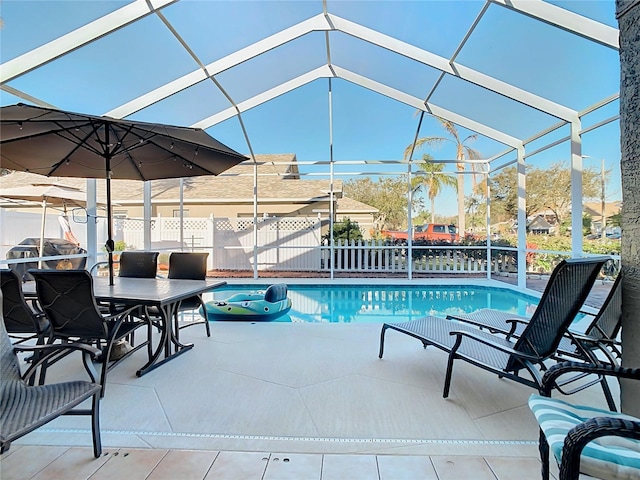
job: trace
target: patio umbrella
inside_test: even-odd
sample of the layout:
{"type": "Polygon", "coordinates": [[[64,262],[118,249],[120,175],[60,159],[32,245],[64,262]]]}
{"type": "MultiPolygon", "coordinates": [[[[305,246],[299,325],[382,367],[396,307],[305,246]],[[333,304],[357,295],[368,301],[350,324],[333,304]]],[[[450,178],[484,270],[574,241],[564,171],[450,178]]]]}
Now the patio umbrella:
{"type": "Polygon", "coordinates": [[[106,178],[107,223],[108,235],[106,246],[109,258],[109,282],[113,285],[113,240],[111,202],[111,179],[153,180],[218,174],[248,158],[219,142],[200,129],[118,119],[102,116],[96,116],[22,104],[0,107],[0,150],[2,167],[11,170],[27,171],[47,176],[98,178],[106,178]]]}
{"type": "MultiPolygon", "coordinates": [[[[66,215],[67,207],[82,207],[86,206],[86,193],[79,189],[74,187],[58,184],[33,184],[30,186],[11,188],[7,188],[0,191],[0,196],[4,199],[25,202],[37,202],[41,204],[42,208],[42,214],[40,238],[39,251],[39,257],[43,256],[46,215],[48,207],[58,208],[62,208],[64,213],[61,224],[66,234],[68,233],[72,236],[68,222],[66,215]]],[[[39,268],[42,268],[42,259],[39,262],[39,268]]]]}

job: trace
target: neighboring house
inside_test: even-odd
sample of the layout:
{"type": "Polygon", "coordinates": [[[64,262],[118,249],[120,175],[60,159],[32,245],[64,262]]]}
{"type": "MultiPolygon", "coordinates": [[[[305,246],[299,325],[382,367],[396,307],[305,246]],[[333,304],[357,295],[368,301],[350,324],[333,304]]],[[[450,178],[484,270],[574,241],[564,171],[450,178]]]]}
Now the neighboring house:
{"type": "MultiPolygon", "coordinates": [[[[308,180],[300,178],[295,154],[266,154],[256,156],[258,174],[256,187],[258,199],[257,208],[257,217],[292,217],[299,216],[329,218],[330,206],[330,180],[308,180]]],[[[217,176],[189,177],[183,179],[184,187],[182,197],[184,215],[190,217],[254,217],[254,167],[250,161],[231,168],[217,176]]],[[[143,218],[144,182],[129,180],[111,180],[114,216],[126,218],[143,218]]],[[[151,217],[166,217],[179,216],[180,206],[180,179],[169,179],[151,181],[151,217]]],[[[359,223],[363,233],[367,233],[372,226],[377,209],[342,196],[342,180],[333,180],[335,221],[348,217],[359,223]]],[[[14,172],[0,178],[0,187],[7,188],[45,182],[59,183],[85,189],[86,179],[74,178],[44,177],[24,172],[14,172]]],[[[97,185],[98,201],[103,202],[106,197],[105,182],[98,180],[97,185]]]]}
{"type": "MultiPolygon", "coordinates": [[[[591,217],[593,229],[597,232],[600,232],[602,228],[602,206],[601,202],[585,202],[583,206],[584,212],[591,217]]],[[[604,213],[605,221],[605,226],[611,225],[611,218],[621,212],[622,205],[622,201],[611,202],[605,203],[605,209],[604,213]]],[[[605,230],[609,231],[608,226],[605,230]]]]}
{"type": "Polygon", "coordinates": [[[363,203],[348,197],[342,197],[337,200],[336,217],[336,221],[341,221],[347,219],[347,218],[354,222],[357,222],[364,239],[370,239],[374,230],[374,219],[378,216],[379,209],[363,203]]]}
{"type": "Polygon", "coordinates": [[[551,233],[552,226],[542,215],[538,215],[528,221],[527,228],[527,233],[538,234],[547,234],[551,233]]]}

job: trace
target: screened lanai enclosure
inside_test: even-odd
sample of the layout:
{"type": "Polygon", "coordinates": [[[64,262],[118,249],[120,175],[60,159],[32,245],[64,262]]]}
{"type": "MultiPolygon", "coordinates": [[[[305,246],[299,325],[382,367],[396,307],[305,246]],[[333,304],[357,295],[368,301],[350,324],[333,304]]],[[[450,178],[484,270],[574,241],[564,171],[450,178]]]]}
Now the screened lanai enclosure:
{"type": "MultiPolygon", "coordinates": [[[[116,118],[202,128],[223,143],[251,159],[214,177],[185,178],[144,182],[113,180],[115,228],[122,248],[208,251],[211,270],[247,272],[257,278],[270,271],[319,273],[330,278],[357,273],[413,278],[423,274],[513,275],[523,287],[527,272],[547,273],[560,258],[608,252],[619,259],[620,156],[618,34],[614,1],[214,1],[141,0],[80,2],[2,2],[1,106],[23,103],[116,118]],[[426,224],[456,229],[448,242],[417,236],[426,224]]],[[[92,265],[104,255],[105,215],[95,206],[104,201],[104,178],[91,179],[49,178],[44,180],[79,186],[88,193],[87,214],[70,223],[92,265]]],[[[37,236],[22,228],[27,205],[2,202],[2,264],[21,262],[22,258],[4,258],[22,238],[37,236]]],[[[2,187],[43,182],[31,173],[3,171],[2,187]]]]}

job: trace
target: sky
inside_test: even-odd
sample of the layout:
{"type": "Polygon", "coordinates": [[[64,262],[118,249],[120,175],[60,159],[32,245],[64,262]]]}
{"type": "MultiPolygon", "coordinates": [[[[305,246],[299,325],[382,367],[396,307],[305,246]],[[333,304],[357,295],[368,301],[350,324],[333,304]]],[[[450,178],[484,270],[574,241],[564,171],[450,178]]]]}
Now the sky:
{"type": "MultiPolygon", "coordinates": [[[[485,4],[480,1],[326,1],[330,14],[376,31],[458,63],[580,112],[619,91],[619,52],[491,3],[466,43],[461,44],[485,4]]],[[[347,181],[356,172],[398,174],[406,171],[404,166],[353,164],[358,161],[399,160],[416,135],[419,119],[415,108],[340,78],[319,78],[242,113],[242,124],[234,117],[206,129],[210,134],[241,153],[296,153],[302,173],[327,173],[327,168],[304,164],[334,158],[337,177],[347,181]]],[[[150,15],[10,81],[5,85],[61,109],[101,115],[174,80],[197,70],[198,64],[157,15],[150,15]]],[[[440,71],[342,32],[328,33],[331,64],[423,100],[437,83],[429,102],[517,138],[527,139],[559,122],[555,117],[454,77],[446,76],[438,83],[440,71]]],[[[215,75],[223,93],[212,81],[200,82],[126,118],[189,126],[229,107],[228,97],[239,103],[327,63],[326,33],[314,31],[215,75]]],[[[323,12],[321,0],[261,1],[183,0],[160,11],[202,64],[207,65],[323,12]]],[[[3,64],[98,18],[131,4],[127,1],[1,0],[0,60],[3,64]]],[[[599,169],[602,158],[611,171],[606,200],[620,199],[618,120],[583,135],[585,166],[599,169]]],[[[614,1],[587,1],[575,0],[551,3],[616,28],[614,1]]],[[[527,158],[528,163],[543,168],[553,162],[569,160],[569,142],[565,142],[527,158]]],[[[487,159],[506,151],[507,146],[480,135],[471,145],[487,159]]],[[[583,129],[617,116],[619,102],[615,101],[584,118],[583,129]]],[[[456,193],[450,189],[436,199],[438,214],[454,215],[456,193]]],[[[570,134],[565,126],[526,146],[529,153],[570,134]]],[[[436,119],[425,115],[418,136],[446,136],[436,119]]],[[[445,142],[441,148],[416,153],[431,153],[437,160],[455,159],[453,145],[445,142]]],[[[23,100],[4,90],[0,92],[0,105],[10,105],[23,100]]],[[[492,168],[515,159],[513,152],[496,161],[492,168]]],[[[475,133],[460,126],[459,131],[463,138],[475,133]]]]}

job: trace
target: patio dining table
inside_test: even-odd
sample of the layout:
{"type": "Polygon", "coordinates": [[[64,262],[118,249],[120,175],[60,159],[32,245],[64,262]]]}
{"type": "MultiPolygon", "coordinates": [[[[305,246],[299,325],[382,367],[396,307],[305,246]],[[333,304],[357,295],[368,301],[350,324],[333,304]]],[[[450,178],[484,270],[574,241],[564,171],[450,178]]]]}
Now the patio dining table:
{"type": "MultiPolygon", "coordinates": [[[[193,348],[193,344],[184,344],[179,341],[173,329],[173,323],[172,319],[182,300],[224,286],[227,282],[213,279],[197,280],[171,279],[165,278],[142,278],[114,277],[114,285],[109,285],[109,279],[105,277],[94,277],[93,285],[95,299],[100,302],[110,302],[129,306],[156,307],[161,312],[160,331],[160,341],[150,360],[136,372],[136,376],[142,376],[168,361],[193,348]]],[[[26,282],[23,286],[23,292],[26,298],[37,298],[35,282],[26,282]]]]}

